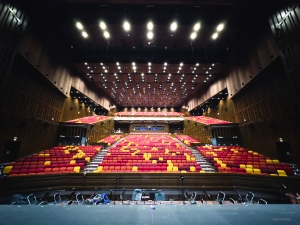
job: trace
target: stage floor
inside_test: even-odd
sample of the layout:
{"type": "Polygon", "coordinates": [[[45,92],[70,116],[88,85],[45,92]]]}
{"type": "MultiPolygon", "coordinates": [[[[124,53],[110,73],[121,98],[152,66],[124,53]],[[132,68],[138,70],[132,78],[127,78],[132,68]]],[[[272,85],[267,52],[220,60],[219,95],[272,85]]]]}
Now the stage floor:
{"type": "Polygon", "coordinates": [[[166,224],[171,225],[194,225],[198,224],[213,225],[233,225],[242,224],[240,225],[275,224],[281,225],[290,224],[300,224],[300,205],[286,205],[282,204],[270,205],[237,204],[233,205],[201,205],[154,205],[155,209],[151,208],[151,205],[56,205],[46,205],[42,206],[32,205],[27,206],[7,205],[0,206],[0,225],[18,225],[22,224],[31,225],[31,224],[46,225],[60,224],[65,225],[75,225],[82,224],[89,225],[100,224],[102,225],[107,224],[116,225],[120,224],[125,225],[162,225],[166,224]]]}

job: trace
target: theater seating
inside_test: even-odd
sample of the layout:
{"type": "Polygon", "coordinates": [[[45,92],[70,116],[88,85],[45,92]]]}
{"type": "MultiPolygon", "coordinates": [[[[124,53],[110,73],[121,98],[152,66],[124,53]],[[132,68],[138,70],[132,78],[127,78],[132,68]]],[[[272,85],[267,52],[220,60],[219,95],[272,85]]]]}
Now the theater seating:
{"type": "Polygon", "coordinates": [[[189,117],[185,118],[196,122],[197,122],[208,125],[215,124],[228,124],[232,122],[221,120],[214,118],[203,116],[194,116],[193,117],[189,117]]]}
{"type": "Polygon", "coordinates": [[[183,147],[176,139],[168,135],[130,135],[126,137],[114,147],[111,147],[101,163],[99,164],[98,169],[94,171],[95,173],[100,172],[154,172],[159,173],[163,172],[172,173],[179,173],[183,172],[194,173],[198,173],[202,170],[200,166],[196,161],[195,158],[191,152],[187,147],[183,147]]]}
{"type": "Polygon", "coordinates": [[[202,155],[214,166],[216,170],[223,173],[256,174],[278,176],[282,176],[293,175],[293,171],[288,163],[281,163],[277,160],[273,160],[269,157],[263,155],[249,150],[239,146],[197,146],[197,148],[202,155]]]}
{"type": "Polygon", "coordinates": [[[90,116],[86,117],[80,118],[74,120],[66,121],[66,123],[78,123],[87,124],[91,124],[106,120],[110,118],[111,117],[105,116],[90,116]]]}
{"type": "Polygon", "coordinates": [[[160,117],[169,116],[174,117],[178,117],[182,116],[182,113],[178,112],[140,112],[132,111],[130,112],[120,112],[116,113],[116,116],[146,116],[146,117],[148,116],[152,117],[155,116],[160,117]]]}
{"type": "Polygon", "coordinates": [[[187,135],[176,135],[176,138],[188,146],[190,146],[191,143],[199,143],[200,145],[199,141],[198,141],[195,139],[194,139],[187,135]]]}
{"type": "Polygon", "coordinates": [[[105,143],[109,146],[113,144],[122,138],[122,135],[111,135],[97,142],[99,143],[102,144],[100,143],[105,143]]]}
{"type": "Polygon", "coordinates": [[[42,174],[48,174],[69,173],[80,172],[84,167],[102,148],[102,146],[58,146],[47,150],[45,150],[40,152],[18,160],[15,162],[9,163],[4,169],[4,174],[11,176],[29,175],[42,174]]]}

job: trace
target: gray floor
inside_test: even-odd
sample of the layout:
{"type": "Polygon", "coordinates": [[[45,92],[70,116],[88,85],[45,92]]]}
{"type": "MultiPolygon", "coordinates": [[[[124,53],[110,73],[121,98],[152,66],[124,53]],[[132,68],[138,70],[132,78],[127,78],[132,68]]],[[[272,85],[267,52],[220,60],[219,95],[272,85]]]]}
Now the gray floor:
{"type": "Polygon", "coordinates": [[[170,225],[189,224],[202,224],[211,225],[215,224],[222,225],[234,225],[239,224],[243,225],[272,224],[284,225],[287,224],[300,224],[300,205],[285,205],[281,204],[275,205],[201,205],[154,205],[155,209],[151,208],[151,205],[82,205],[73,205],[65,206],[61,205],[29,206],[0,206],[0,224],[3,225],[37,224],[42,225],[58,224],[69,225],[86,224],[91,225],[96,224],[149,225],[155,225],[166,224],[170,225]]]}

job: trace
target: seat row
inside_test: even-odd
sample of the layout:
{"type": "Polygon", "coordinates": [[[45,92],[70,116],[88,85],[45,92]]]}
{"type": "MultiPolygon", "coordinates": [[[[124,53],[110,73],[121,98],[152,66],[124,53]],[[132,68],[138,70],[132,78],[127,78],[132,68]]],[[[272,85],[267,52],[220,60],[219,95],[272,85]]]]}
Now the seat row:
{"type": "Polygon", "coordinates": [[[110,118],[111,117],[105,116],[87,116],[89,117],[84,117],[73,120],[66,121],[66,123],[78,123],[87,124],[91,124],[106,120],[110,118]]]}
{"type": "Polygon", "coordinates": [[[122,140],[116,147],[109,149],[107,154],[94,172],[128,170],[133,172],[146,171],[180,172],[182,171],[189,172],[198,172],[202,170],[192,153],[188,148],[181,146],[177,140],[168,135],[164,136],[142,135],[129,135],[122,140]],[[143,146],[152,141],[157,142],[161,146],[152,147],[149,150],[147,145],[147,149],[143,149],[143,146]],[[176,149],[170,150],[168,148],[169,141],[173,143],[176,149]],[[134,149],[130,147],[134,145],[134,149]],[[163,150],[158,150],[160,148],[163,150]]]}
{"type": "Polygon", "coordinates": [[[216,147],[218,146],[209,147],[211,146],[198,146],[197,148],[202,155],[210,162],[218,172],[227,173],[237,173],[258,174],[276,176],[282,176],[293,175],[293,171],[288,163],[280,163],[279,160],[271,159],[271,158],[244,148],[237,146],[232,147],[230,146],[216,147]]]}
{"type": "Polygon", "coordinates": [[[67,173],[74,171],[74,172],[78,172],[83,169],[86,164],[102,149],[102,146],[56,146],[56,147],[46,150],[40,152],[26,157],[10,163],[5,167],[3,173],[10,176],[21,175],[25,175],[49,173],[62,173],[63,171],[67,173]]]}
{"type": "Polygon", "coordinates": [[[194,116],[192,117],[188,117],[187,119],[198,122],[204,124],[208,125],[215,124],[227,124],[231,123],[231,122],[218,119],[210,117],[202,116],[194,116]]]}

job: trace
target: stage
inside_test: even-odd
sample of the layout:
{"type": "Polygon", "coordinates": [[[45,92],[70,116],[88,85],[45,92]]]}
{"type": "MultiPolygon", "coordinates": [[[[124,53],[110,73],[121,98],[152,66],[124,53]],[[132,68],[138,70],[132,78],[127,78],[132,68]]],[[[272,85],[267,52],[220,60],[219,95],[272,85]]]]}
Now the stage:
{"type": "Polygon", "coordinates": [[[198,224],[215,225],[231,225],[276,224],[281,225],[290,224],[300,224],[300,205],[287,205],[283,204],[269,205],[238,204],[216,205],[218,204],[204,205],[200,204],[194,205],[154,205],[155,209],[151,208],[151,204],[141,205],[110,205],[46,205],[42,206],[34,205],[25,205],[21,206],[13,205],[0,205],[0,225],[17,225],[21,224],[32,225],[30,224],[49,225],[57,224],[68,225],[82,224],[91,225],[97,224],[128,225],[159,225],[163,224],[174,225],[194,225],[198,224]]]}

